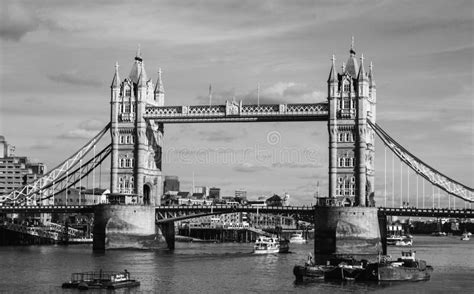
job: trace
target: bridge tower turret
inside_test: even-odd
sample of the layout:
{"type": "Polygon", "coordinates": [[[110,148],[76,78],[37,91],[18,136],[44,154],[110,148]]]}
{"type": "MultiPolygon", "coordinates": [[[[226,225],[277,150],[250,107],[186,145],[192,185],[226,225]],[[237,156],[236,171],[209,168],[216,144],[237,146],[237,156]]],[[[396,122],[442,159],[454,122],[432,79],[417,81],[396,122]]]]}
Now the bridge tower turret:
{"type": "Polygon", "coordinates": [[[373,80],[372,72],[366,73],[362,55],[360,65],[357,60],[353,42],[352,42],[349,59],[343,65],[340,73],[336,73],[334,61],[334,56],[328,81],[328,92],[329,114],[328,126],[329,136],[329,196],[331,205],[340,206],[374,206],[373,202],[368,199],[373,199],[374,183],[374,172],[373,168],[374,152],[374,134],[367,124],[367,119],[375,120],[375,84],[373,80]]]}
{"type": "MultiPolygon", "coordinates": [[[[154,86],[152,80],[147,78],[144,63],[138,48],[129,76],[122,81],[118,77],[118,68],[112,84],[111,105],[112,139],[111,178],[111,193],[137,194],[137,204],[154,205],[159,205],[162,193],[162,184],[161,161],[163,126],[155,123],[146,121],[143,116],[147,105],[160,106],[164,104],[164,91],[157,96],[154,92],[154,86]]],[[[159,80],[161,84],[161,73],[159,80]]]]}

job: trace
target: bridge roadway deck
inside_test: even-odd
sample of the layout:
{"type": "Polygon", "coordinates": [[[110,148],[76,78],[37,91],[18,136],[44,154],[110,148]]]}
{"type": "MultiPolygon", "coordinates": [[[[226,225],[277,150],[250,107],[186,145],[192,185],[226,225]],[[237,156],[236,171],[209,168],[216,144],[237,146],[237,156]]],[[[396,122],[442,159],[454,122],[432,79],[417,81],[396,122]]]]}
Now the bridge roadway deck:
{"type": "MultiPolygon", "coordinates": [[[[157,214],[170,213],[177,213],[189,215],[188,219],[195,214],[220,214],[237,212],[283,214],[290,214],[309,215],[313,214],[313,207],[309,206],[278,206],[270,207],[232,206],[158,206],[156,209],[157,214]]],[[[426,217],[435,217],[439,218],[444,217],[457,218],[474,219],[474,210],[470,209],[426,208],[394,208],[378,207],[379,214],[391,216],[426,217]]],[[[0,206],[0,213],[67,213],[93,213],[95,205],[65,205],[61,206],[0,206]]]]}

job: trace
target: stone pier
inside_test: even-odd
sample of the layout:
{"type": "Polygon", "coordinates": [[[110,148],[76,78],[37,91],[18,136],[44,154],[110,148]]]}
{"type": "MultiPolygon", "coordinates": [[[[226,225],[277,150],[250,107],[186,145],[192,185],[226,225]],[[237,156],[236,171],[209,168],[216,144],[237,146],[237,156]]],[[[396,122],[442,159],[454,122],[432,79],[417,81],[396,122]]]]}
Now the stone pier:
{"type": "Polygon", "coordinates": [[[158,249],[167,247],[164,239],[157,232],[155,221],[155,208],[152,206],[138,205],[98,205],[95,210],[94,215],[93,242],[93,250],[121,249],[158,249]]]}
{"type": "Polygon", "coordinates": [[[316,207],[315,212],[315,261],[319,264],[326,264],[327,260],[342,258],[354,258],[359,260],[364,259],[371,261],[375,261],[380,254],[383,254],[383,250],[377,212],[377,208],[373,207],[316,207]]]}

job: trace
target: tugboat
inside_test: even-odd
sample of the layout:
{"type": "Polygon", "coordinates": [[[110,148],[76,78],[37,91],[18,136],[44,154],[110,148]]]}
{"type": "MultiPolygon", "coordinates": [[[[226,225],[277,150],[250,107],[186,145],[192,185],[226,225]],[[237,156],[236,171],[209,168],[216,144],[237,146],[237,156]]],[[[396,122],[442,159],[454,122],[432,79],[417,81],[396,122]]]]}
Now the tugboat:
{"type": "Polygon", "coordinates": [[[80,290],[97,289],[109,289],[128,288],[140,286],[140,282],[130,277],[130,273],[126,270],[122,272],[116,272],[104,271],[100,270],[99,272],[89,272],[75,273],[71,274],[71,280],[62,284],[62,288],[76,288],[80,290]]]}
{"type": "Polygon", "coordinates": [[[377,263],[372,263],[368,264],[364,271],[359,275],[358,280],[385,281],[416,281],[429,280],[433,269],[432,267],[426,264],[426,261],[422,260],[417,260],[415,257],[415,251],[410,250],[408,251],[402,251],[402,256],[395,261],[391,260],[389,256],[383,258],[377,263]]]}
{"type": "Polygon", "coordinates": [[[253,252],[256,254],[280,253],[287,253],[289,250],[289,241],[287,240],[282,240],[277,237],[271,237],[259,236],[255,243],[253,252]]]}

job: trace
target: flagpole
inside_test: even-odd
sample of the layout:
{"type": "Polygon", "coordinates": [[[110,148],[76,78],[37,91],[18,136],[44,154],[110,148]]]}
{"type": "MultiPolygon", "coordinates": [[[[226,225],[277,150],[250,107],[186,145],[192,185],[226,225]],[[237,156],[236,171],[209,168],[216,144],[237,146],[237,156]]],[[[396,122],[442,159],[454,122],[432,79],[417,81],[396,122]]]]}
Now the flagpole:
{"type": "Polygon", "coordinates": [[[257,87],[257,104],[259,107],[259,97],[260,89],[260,85],[258,82],[257,87]]]}

